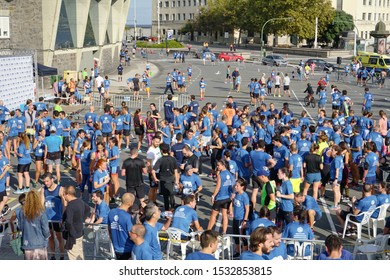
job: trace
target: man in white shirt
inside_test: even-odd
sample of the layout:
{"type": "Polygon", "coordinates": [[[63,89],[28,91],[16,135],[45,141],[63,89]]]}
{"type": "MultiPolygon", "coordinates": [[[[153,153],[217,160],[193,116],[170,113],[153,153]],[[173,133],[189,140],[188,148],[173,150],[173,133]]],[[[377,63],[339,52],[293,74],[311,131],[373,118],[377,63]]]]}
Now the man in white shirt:
{"type": "Polygon", "coordinates": [[[100,73],[99,73],[95,80],[95,84],[97,88],[99,93],[100,93],[101,87],[104,81],[104,80],[100,73]]]}
{"type": "Polygon", "coordinates": [[[290,86],[290,78],[286,72],[283,82],[284,86],[284,92],[283,96],[287,95],[286,94],[287,91],[288,93],[288,97],[291,97],[290,86]]]}
{"type": "Polygon", "coordinates": [[[150,189],[148,195],[149,202],[150,201],[156,203],[157,197],[158,184],[154,182],[154,181],[151,175],[152,173],[153,168],[158,159],[162,157],[161,152],[159,147],[161,140],[162,139],[158,136],[154,136],[152,139],[152,144],[149,148],[146,155],[148,172],[149,173],[150,189]]]}

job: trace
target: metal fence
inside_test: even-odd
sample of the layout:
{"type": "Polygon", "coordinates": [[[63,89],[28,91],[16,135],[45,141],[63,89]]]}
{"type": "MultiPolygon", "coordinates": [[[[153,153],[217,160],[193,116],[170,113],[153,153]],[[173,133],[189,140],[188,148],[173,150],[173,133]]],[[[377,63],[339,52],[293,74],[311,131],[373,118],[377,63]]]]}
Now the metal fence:
{"type": "MultiPolygon", "coordinates": [[[[186,94],[180,94],[182,95],[173,96],[172,100],[174,103],[174,107],[176,107],[180,108],[185,105],[189,105],[190,103],[190,96],[186,94]]],[[[158,99],[158,110],[160,111],[162,110],[164,106],[164,102],[168,100],[167,97],[167,95],[160,95],[158,99]]]]}
{"type": "Polygon", "coordinates": [[[115,108],[122,107],[122,103],[126,106],[132,109],[135,109],[142,108],[143,104],[143,97],[141,96],[128,95],[110,94],[108,99],[106,100],[99,94],[92,94],[90,97],[85,99],[86,100],[86,104],[95,106],[97,108],[103,108],[105,104],[109,104],[115,107],[115,108]]]}

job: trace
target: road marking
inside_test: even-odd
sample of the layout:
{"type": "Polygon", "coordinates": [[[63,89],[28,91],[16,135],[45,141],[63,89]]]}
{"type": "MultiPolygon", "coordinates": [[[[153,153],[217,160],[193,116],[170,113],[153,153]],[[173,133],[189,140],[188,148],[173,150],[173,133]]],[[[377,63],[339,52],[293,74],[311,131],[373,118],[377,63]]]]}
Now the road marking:
{"type": "Polygon", "coordinates": [[[325,199],[321,197],[320,200],[322,202],[323,208],[329,223],[330,227],[332,231],[332,233],[336,234],[337,235],[336,227],[335,226],[331,217],[330,212],[327,206],[325,199]]]}
{"type": "Polygon", "coordinates": [[[291,90],[296,99],[301,106],[307,113],[313,123],[315,123],[315,122],[313,118],[306,108],[301,102],[298,98],[294,90],[291,90]]]}

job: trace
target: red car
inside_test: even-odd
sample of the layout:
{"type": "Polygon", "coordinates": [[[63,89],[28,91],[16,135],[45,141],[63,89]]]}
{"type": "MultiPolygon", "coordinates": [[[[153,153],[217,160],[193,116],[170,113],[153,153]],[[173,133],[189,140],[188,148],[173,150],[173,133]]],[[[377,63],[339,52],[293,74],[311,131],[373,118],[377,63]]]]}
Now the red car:
{"type": "Polygon", "coordinates": [[[153,42],[157,42],[158,40],[158,38],[156,37],[151,36],[150,35],[149,40],[153,42]]]}
{"type": "Polygon", "coordinates": [[[224,52],[220,53],[218,58],[219,58],[220,61],[243,61],[244,59],[243,57],[235,53],[229,52],[224,52]]]}

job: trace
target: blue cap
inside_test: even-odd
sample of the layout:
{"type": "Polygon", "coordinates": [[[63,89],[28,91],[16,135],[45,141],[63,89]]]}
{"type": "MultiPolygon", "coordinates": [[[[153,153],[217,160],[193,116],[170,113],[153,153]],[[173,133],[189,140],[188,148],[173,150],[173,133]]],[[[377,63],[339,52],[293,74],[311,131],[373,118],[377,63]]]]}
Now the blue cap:
{"type": "Polygon", "coordinates": [[[265,166],[264,166],[257,172],[257,176],[264,176],[269,177],[270,175],[269,169],[265,166]]]}

